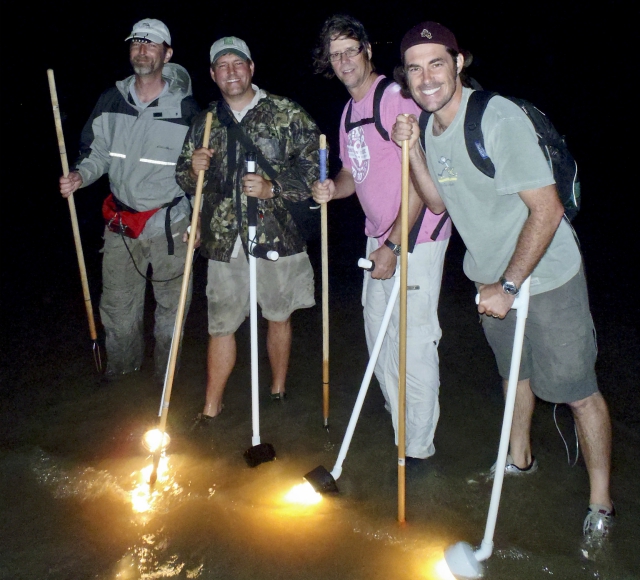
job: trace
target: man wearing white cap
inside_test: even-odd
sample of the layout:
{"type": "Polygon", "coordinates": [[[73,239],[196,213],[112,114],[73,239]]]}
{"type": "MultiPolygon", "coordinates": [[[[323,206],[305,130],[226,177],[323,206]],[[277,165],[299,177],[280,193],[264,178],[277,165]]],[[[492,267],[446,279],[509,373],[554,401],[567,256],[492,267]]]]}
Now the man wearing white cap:
{"type": "Polygon", "coordinates": [[[143,331],[144,294],[147,280],[151,279],[156,301],[155,320],[155,374],[160,380],[164,377],[173,330],[186,254],[186,246],[179,241],[188,224],[190,203],[175,181],[175,165],[189,125],[199,109],[192,95],[190,76],[183,67],[169,62],[173,54],[169,30],[160,20],[145,19],[136,23],[128,37],[130,62],[135,73],[102,94],[82,132],[80,156],[68,177],[60,177],[60,191],[65,198],[108,173],[111,192],[103,204],[105,223],[103,269],[103,289],[100,304],[100,313],[106,336],[107,363],[106,378],[116,378],[140,368],[144,354],[143,331]],[[146,276],[150,265],[152,269],[151,278],[146,276]]]}
{"type": "Polygon", "coordinates": [[[205,406],[197,422],[202,427],[222,411],[222,396],[236,359],[235,332],[249,313],[249,267],[247,262],[248,240],[246,201],[248,195],[258,199],[257,239],[260,244],[278,252],[281,257],[275,262],[257,260],[257,293],[263,316],[268,320],[267,348],[272,369],[271,398],[276,401],[284,398],[292,334],[290,317],[293,311],[315,305],[313,273],[306,251],[305,242],[288,209],[288,203],[301,201],[311,197],[311,185],[319,176],[319,131],[315,123],[301,107],[289,99],[271,94],[251,83],[255,68],[247,43],[237,37],[226,37],[215,41],[210,50],[210,73],[223,98],[212,103],[207,111],[214,114],[209,148],[202,148],[205,112],[198,116],[189,130],[176,171],[177,183],[188,193],[195,191],[198,171],[205,170],[201,220],[202,252],[209,260],[207,295],[209,304],[209,335],[207,389],[205,406]],[[257,174],[245,174],[245,152],[257,151],[257,174]]]}

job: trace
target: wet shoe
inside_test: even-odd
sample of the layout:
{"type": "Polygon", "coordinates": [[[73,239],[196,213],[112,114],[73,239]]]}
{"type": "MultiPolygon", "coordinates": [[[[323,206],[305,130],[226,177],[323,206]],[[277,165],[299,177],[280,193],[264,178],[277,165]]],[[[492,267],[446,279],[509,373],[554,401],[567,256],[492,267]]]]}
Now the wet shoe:
{"type": "Polygon", "coordinates": [[[601,543],[609,534],[614,523],[615,511],[614,507],[610,510],[604,506],[597,504],[590,504],[583,525],[583,534],[585,542],[594,543],[601,543]]]}
{"type": "MultiPolygon", "coordinates": [[[[517,476],[530,475],[534,473],[538,470],[538,462],[533,456],[530,464],[525,468],[519,468],[514,462],[512,457],[509,453],[506,459],[505,472],[505,476],[517,476]]],[[[496,464],[494,464],[490,470],[490,478],[493,478],[495,474],[496,464]]]]}
{"type": "Polygon", "coordinates": [[[213,416],[209,416],[202,413],[198,413],[191,426],[190,431],[199,431],[201,432],[206,430],[213,425],[215,420],[219,415],[213,416]]]}
{"type": "Polygon", "coordinates": [[[287,399],[288,397],[286,392],[279,392],[275,393],[270,393],[270,397],[272,401],[276,402],[279,401],[283,401],[287,399]]]}
{"type": "Polygon", "coordinates": [[[607,539],[614,524],[615,511],[614,507],[610,510],[604,506],[596,504],[591,504],[588,509],[583,524],[583,539],[581,545],[581,552],[583,557],[588,560],[595,561],[605,552],[608,544],[607,539]]]}

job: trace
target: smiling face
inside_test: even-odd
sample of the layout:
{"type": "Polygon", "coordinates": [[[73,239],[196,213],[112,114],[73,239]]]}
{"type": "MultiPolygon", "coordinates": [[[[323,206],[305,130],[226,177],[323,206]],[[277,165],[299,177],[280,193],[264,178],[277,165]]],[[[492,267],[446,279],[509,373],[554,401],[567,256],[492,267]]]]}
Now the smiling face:
{"type": "Polygon", "coordinates": [[[461,98],[462,90],[462,84],[458,76],[463,64],[463,58],[460,54],[455,62],[444,45],[430,43],[415,45],[407,50],[404,55],[406,80],[413,98],[424,110],[444,117],[453,119],[461,98]]]}
{"type": "MultiPolygon", "coordinates": [[[[341,54],[340,59],[330,63],[336,76],[345,86],[352,95],[361,93],[365,94],[369,84],[372,82],[370,78],[372,70],[371,59],[371,50],[369,46],[365,46],[364,50],[355,56],[350,58],[343,54],[341,54]]],[[[351,48],[359,49],[360,43],[355,39],[341,36],[331,41],[329,48],[329,54],[341,53],[351,48]]]]}
{"type": "Polygon", "coordinates": [[[141,42],[134,40],[130,43],[130,62],[137,76],[148,76],[153,75],[162,70],[164,64],[168,62],[172,55],[172,48],[167,48],[162,44],[150,42],[141,42]]]}
{"type": "Polygon", "coordinates": [[[219,88],[224,98],[227,102],[238,102],[253,98],[253,90],[251,84],[254,71],[254,65],[252,61],[248,61],[233,53],[229,53],[219,57],[211,67],[211,76],[213,80],[219,88]]]}

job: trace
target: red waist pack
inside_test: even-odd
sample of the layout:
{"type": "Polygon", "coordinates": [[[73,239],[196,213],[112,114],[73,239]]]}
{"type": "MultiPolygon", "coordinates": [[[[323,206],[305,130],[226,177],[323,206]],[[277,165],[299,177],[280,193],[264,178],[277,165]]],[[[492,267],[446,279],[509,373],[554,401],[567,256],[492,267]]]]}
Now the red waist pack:
{"type": "Polygon", "coordinates": [[[162,208],[139,212],[127,206],[115,198],[112,193],[103,201],[102,212],[106,224],[109,230],[116,233],[120,233],[126,236],[134,239],[138,237],[144,228],[146,223],[150,218],[154,214],[162,208]]]}

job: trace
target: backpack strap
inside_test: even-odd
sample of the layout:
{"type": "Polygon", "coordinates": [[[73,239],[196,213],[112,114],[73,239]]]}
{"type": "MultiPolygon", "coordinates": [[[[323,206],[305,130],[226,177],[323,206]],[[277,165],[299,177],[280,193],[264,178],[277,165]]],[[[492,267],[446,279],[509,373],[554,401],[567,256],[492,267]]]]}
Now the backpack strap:
{"type": "Polygon", "coordinates": [[[468,155],[477,169],[490,178],[494,178],[495,174],[495,167],[487,153],[485,148],[483,135],[481,125],[482,117],[490,99],[499,93],[488,91],[475,91],[470,95],[465,116],[464,131],[465,142],[468,155]]]}
{"type": "Polygon", "coordinates": [[[374,123],[378,132],[385,141],[390,141],[390,136],[383,126],[381,121],[380,110],[381,100],[384,92],[389,85],[394,82],[390,79],[385,77],[377,85],[374,93],[373,104],[373,117],[365,118],[353,123],[351,121],[353,99],[350,100],[345,118],[345,131],[348,133],[355,128],[368,124],[374,123]]]}
{"type": "Polygon", "coordinates": [[[422,110],[418,119],[420,132],[420,142],[424,148],[425,141],[426,129],[431,113],[424,110],[422,110]]]}
{"type": "Polygon", "coordinates": [[[447,209],[442,214],[440,219],[438,223],[432,232],[430,237],[432,241],[436,241],[436,240],[439,235],[441,230],[444,226],[447,220],[450,217],[447,209]]]}

